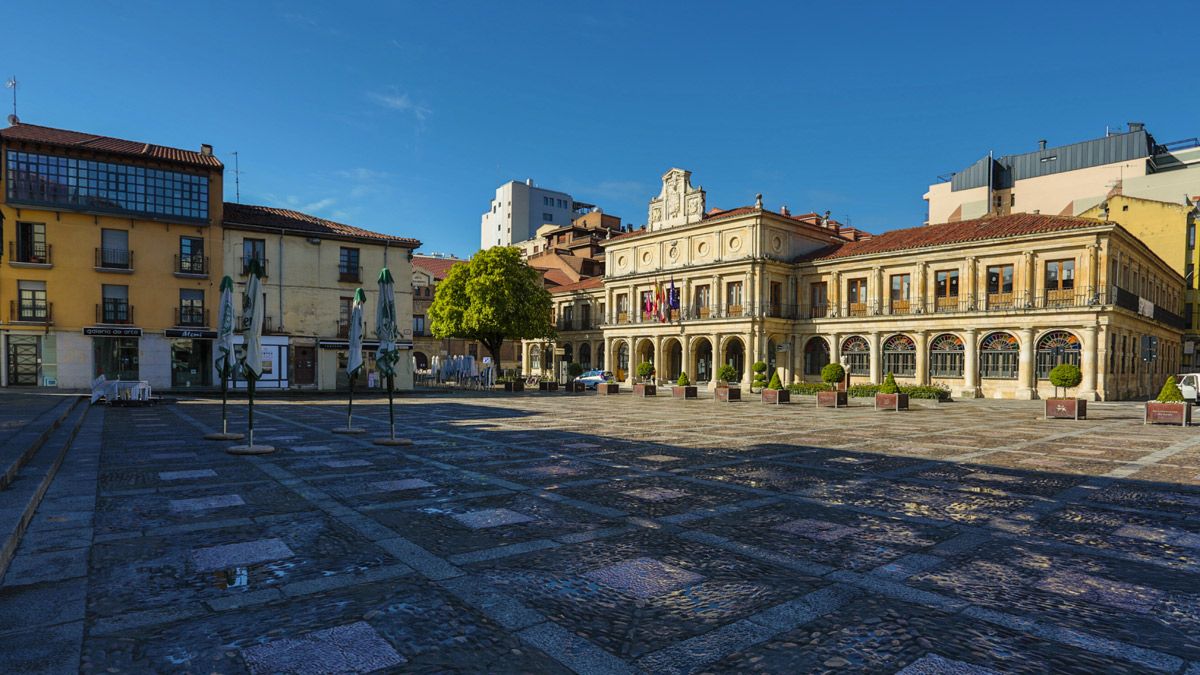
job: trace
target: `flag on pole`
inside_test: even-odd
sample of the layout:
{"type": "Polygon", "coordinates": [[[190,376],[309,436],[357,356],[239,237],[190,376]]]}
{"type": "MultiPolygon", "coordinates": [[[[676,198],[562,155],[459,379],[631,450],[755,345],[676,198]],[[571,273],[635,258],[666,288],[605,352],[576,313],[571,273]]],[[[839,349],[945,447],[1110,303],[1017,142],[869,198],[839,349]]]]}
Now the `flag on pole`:
{"type": "Polygon", "coordinates": [[[263,272],[259,259],[251,259],[249,266],[249,279],[242,297],[242,312],[240,329],[244,337],[244,353],[240,361],[246,378],[252,377],[257,380],[262,375],[262,347],[261,342],[264,313],[261,277],[263,272]]]}
{"type": "Polygon", "coordinates": [[[379,295],[377,300],[376,331],[379,342],[376,359],[377,368],[383,377],[396,376],[396,368],[399,358],[399,352],[395,341],[397,332],[396,319],[396,311],[394,297],[394,280],[389,270],[385,266],[378,275],[379,295]]]}
{"type": "Polygon", "coordinates": [[[224,380],[228,379],[232,374],[236,359],[234,352],[233,338],[236,317],[233,299],[233,280],[227,275],[220,281],[220,295],[218,309],[217,336],[215,341],[213,354],[214,366],[219,376],[224,380]]]}
{"type": "Polygon", "coordinates": [[[350,318],[350,324],[348,328],[349,348],[346,371],[349,376],[354,377],[364,364],[362,349],[363,338],[365,330],[365,319],[364,314],[365,294],[362,288],[357,288],[354,296],[350,318]]]}

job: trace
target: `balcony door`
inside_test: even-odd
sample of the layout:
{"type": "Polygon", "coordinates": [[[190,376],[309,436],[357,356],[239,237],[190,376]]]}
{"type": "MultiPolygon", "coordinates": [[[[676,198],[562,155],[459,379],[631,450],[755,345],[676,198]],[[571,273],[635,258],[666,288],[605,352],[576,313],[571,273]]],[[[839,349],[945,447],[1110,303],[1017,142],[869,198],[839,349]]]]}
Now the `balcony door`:
{"type": "Polygon", "coordinates": [[[46,239],[45,224],[39,223],[17,222],[16,227],[16,249],[12,259],[17,262],[34,263],[49,263],[46,239]]]}

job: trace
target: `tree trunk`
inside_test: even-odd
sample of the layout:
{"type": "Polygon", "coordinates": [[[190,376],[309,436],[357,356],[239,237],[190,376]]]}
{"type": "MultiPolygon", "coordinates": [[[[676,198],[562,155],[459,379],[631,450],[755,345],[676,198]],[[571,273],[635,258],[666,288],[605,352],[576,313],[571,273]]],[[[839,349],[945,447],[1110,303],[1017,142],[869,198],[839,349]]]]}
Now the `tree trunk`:
{"type": "Polygon", "coordinates": [[[500,348],[503,342],[503,337],[496,339],[481,339],[480,342],[487,348],[493,359],[498,377],[503,375],[502,366],[500,356],[500,348]]]}

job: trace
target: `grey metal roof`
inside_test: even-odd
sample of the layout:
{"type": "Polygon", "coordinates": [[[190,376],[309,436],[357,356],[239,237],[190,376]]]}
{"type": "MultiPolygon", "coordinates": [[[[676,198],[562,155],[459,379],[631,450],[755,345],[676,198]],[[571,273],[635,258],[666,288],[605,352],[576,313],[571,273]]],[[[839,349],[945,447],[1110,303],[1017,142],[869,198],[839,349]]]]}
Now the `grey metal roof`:
{"type": "MultiPolygon", "coordinates": [[[[995,160],[992,169],[992,186],[997,189],[1011,188],[1015,181],[1101,165],[1150,157],[1155,144],[1149,133],[1142,128],[1135,131],[1111,134],[1105,137],[1021,154],[1003,156],[995,160]]],[[[955,174],[951,180],[953,191],[982,187],[988,184],[988,158],[984,157],[963,171],[955,174]]]]}

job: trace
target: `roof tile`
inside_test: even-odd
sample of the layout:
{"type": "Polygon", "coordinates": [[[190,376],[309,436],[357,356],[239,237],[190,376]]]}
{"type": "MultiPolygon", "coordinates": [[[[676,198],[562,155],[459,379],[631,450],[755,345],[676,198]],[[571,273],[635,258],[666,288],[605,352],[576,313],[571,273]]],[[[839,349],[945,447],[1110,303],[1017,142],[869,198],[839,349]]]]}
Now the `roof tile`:
{"type": "Polygon", "coordinates": [[[417,248],[422,244],[418,240],[383,234],[359,228],[288,209],[226,202],[224,206],[224,215],[223,224],[227,227],[234,227],[238,225],[283,230],[288,230],[392,244],[411,249],[417,248]]]}
{"type": "Polygon", "coordinates": [[[6,141],[19,141],[44,144],[74,149],[92,150],[100,152],[153,159],[166,162],[210,168],[223,168],[222,163],[214,155],[193,151],[104,136],[37,125],[23,122],[0,130],[0,138],[6,141]]]}

